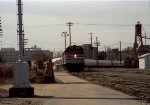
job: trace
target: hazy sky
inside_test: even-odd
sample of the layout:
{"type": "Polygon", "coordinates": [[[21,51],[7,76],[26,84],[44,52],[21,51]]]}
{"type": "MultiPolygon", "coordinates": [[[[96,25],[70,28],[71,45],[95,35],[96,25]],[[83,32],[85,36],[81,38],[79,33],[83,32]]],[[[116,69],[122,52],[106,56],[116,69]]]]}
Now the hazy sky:
{"type": "MultiPolygon", "coordinates": [[[[71,1],[59,0],[56,1],[52,0],[23,0],[23,20],[24,24],[25,36],[28,40],[28,45],[25,47],[32,47],[34,44],[43,49],[60,50],[64,49],[64,38],[60,36],[63,31],[68,31],[68,26],[65,24],[70,21],[74,23],[72,27],[72,44],[76,44],[78,45],[90,43],[90,37],[89,33],[93,32],[93,42],[95,42],[95,37],[97,36],[99,41],[101,44],[99,50],[103,50],[104,46],[109,46],[113,48],[119,47],[119,41],[122,41],[122,46],[125,47],[133,45],[135,33],[135,24],[140,20],[143,25],[144,29],[150,37],[150,0],[133,0],[135,1],[127,0],[116,0],[118,1],[110,0],[103,1],[97,0],[98,1],[86,0],[69,0],[71,1]]],[[[0,0],[0,16],[2,17],[2,21],[3,35],[0,39],[2,42],[2,47],[13,47],[17,48],[17,11],[16,0],[0,0]]],[[[67,45],[69,45],[69,36],[67,39],[67,45]]]]}

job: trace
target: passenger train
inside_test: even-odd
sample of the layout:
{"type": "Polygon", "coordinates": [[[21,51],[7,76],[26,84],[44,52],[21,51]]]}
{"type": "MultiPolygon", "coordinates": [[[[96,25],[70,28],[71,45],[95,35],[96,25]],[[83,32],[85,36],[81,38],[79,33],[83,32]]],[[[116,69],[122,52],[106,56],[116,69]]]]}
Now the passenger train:
{"type": "Polygon", "coordinates": [[[125,60],[120,62],[121,61],[111,60],[99,60],[85,59],[84,56],[83,48],[81,46],[73,45],[74,46],[70,46],[67,48],[66,49],[63,54],[63,67],[67,70],[71,72],[78,72],[82,71],[85,67],[95,67],[102,68],[100,67],[111,68],[115,68],[119,67],[122,68],[127,67],[129,68],[133,66],[131,66],[132,64],[132,60],[128,59],[125,60]]]}
{"type": "Polygon", "coordinates": [[[115,67],[124,67],[124,61],[119,62],[121,61],[106,60],[97,60],[85,59],[84,62],[84,66],[87,67],[104,67],[108,68],[115,67]]]}
{"type": "Polygon", "coordinates": [[[83,70],[84,68],[84,57],[83,48],[81,46],[73,45],[74,46],[70,46],[67,48],[66,49],[63,54],[63,64],[65,69],[71,72],[75,72],[74,71],[78,72],[83,70]]]}

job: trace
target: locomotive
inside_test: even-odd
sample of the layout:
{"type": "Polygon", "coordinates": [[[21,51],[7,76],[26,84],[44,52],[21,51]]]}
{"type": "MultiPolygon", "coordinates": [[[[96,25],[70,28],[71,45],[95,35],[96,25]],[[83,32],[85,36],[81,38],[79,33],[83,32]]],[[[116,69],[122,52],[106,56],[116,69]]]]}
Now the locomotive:
{"type": "Polygon", "coordinates": [[[84,57],[83,48],[80,46],[75,45],[67,47],[63,54],[63,64],[64,68],[70,72],[79,72],[83,70],[84,68],[84,57]]]}

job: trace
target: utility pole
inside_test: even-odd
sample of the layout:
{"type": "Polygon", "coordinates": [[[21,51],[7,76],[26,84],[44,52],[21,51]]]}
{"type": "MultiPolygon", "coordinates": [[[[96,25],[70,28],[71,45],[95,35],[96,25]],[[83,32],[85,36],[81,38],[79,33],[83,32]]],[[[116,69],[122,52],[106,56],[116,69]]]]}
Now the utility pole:
{"type": "Polygon", "coordinates": [[[105,53],[105,59],[106,61],[107,54],[107,50],[106,45],[104,45],[105,53]]]}
{"type": "Polygon", "coordinates": [[[3,29],[2,31],[1,20],[1,16],[0,18],[0,36],[2,36],[2,33],[3,29]]]}
{"type": "Polygon", "coordinates": [[[100,43],[98,41],[98,37],[96,37],[96,44],[95,42],[97,49],[97,60],[98,58],[98,46],[100,46],[100,43]]]}
{"type": "Polygon", "coordinates": [[[67,25],[69,28],[69,33],[70,43],[70,47],[71,45],[71,26],[74,24],[72,22],[68,22],[67,25]]]}
{"type": "MultiPolygon", "coordinates": [[[[145,34],[145,45],[146,46],[146,39],[147,37],[145,32],[145,34]]],[[[145,46],[145,49],[144,48],[146,54],[147,52],[147,48],[145,46]]]]}
{"type": "Polygon", "coordinates": [[[90,41],[91,39],[91,44],[90,53],[90,57],[92,60],[92,50],[93,50],[92,46],[93,42],[92,43],[93,37],[93,33],[89,33],[91,36],[90,41]]]}
{"type": "MultiPolygon", "coordinates": [[[[146,35],[146,31],[145,33],[145,37],[142,38],[145,38],[145,46],[147,43],[147,39],[149,39],[150,39],[150,38],[148,38],[146,35]]],[[[145,50],[145,53],[147,53],[147,48],[143,49],[145,50]]]]}
{"type": "Polygon", "coordinates": [[[121,40],[120,42],[120,65],[121,63],[121,40]]]}
{"type": "Polygon", "coordinates": [[[145,34],[145,46],[146,44],[146,39],[147,37],[145,32],[145,34]]]}
{"type": "Polygon", "coordinates": [[[35,88],[31,87],[29,80],[29,66],[27,62],[25,62],[23,58],[24,58],[23,55],[23,41],[24,33],[22,21],[23,10],[22,1],[24,0],[17,0],[18,10],[18,30],[17,30],[19,37],[19,58],[17,62],[15,63],[14,68],[14,83],[12,88],[9,88],[9,96],[12,97],[24,96],[25,97],[30,97],[34,96],[34,89],[35,88]]]}
{"type": "Polygon", "coordinates": [[[135,68],[139,66],[138,62],[138,58],[137,58],[139,54],[138,48],[141,47],[141,48],[139,49],[144,50],[142,38],[142,24],[138,21],[136,25],[135,26],[135,39],[133,51],[133,67],[135,68]]]}
{"type": "MultiPolygon", "coordinates": [[[[147,39],[150,39],[150,38],[146,36],[146,32],[144,31],[145,36],[141,38],[144,38],[145,40],[145,45],[146,47],[147,42],[147,39]]],[[[147,53],[147,49],[145,46],[144,50],[145,50],[145,53],[147,53]]]]}
{"type": "Polygon", "coordinates": [[[62,35],[60,36],[64,37],[65,41],[65,51],[66,49],[66,37],[68,36],[67,32],[62,32],[62,35]]]}
{"type": "Polygon", "coordinates": [[[2,50],[2,41],[0,41],[1,43],[1,52],[2,50]]]}
{"type": "Polygon", "coordinates": [[[91,38],[91,48],[93,43],[93,41],[92,43],[93,37],[93,33],[89,33],[91,36],[90,40],[91,38]]]}

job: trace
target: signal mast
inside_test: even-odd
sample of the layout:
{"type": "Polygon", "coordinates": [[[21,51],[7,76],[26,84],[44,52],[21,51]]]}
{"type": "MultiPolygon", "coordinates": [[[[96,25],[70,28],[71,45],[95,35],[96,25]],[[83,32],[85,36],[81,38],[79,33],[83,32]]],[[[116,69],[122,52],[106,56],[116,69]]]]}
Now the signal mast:
{"type": "Polygon", "coordinates": [[[24,43],[23,45],[23,40],[24,36],[23,38],[24,33],[22,19],[23,21],[22,17],[23,13],[23,7],[22,0],[17,0],[18,4],[17,3],[18,7],[18,21],[17,28],[18,28],[17,32],[19,36],[19,54],[18,58],[19,58],[17,62],[15,63],[14,70],[14,83],[13,87],[9,89],[9,96],[12,97],[16,97],[21,96],[30,97],[34,96],[34,88],[30,86],[29,77],[29,72],[28,74],[29,66],[28,64],[25,60],[24,62],[23,49],[24,43]]]}

